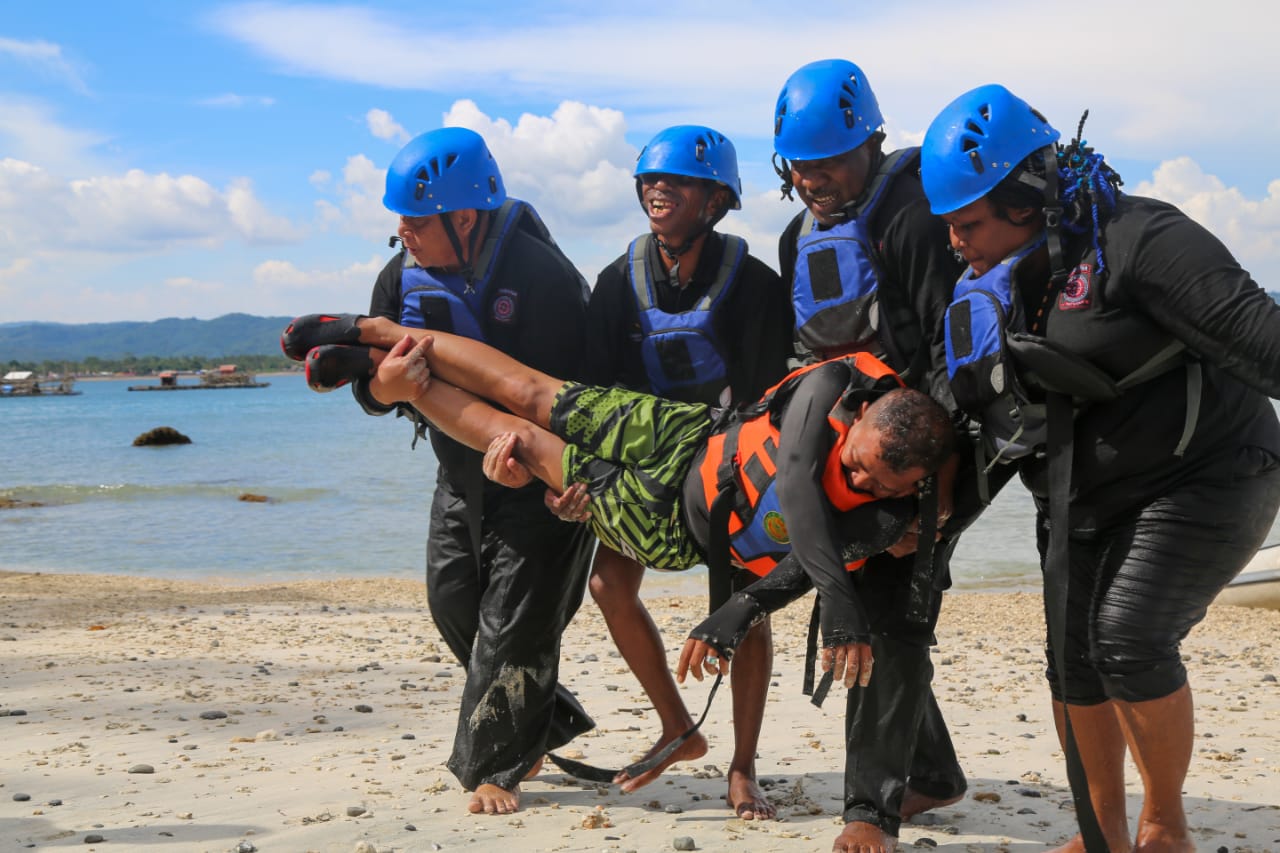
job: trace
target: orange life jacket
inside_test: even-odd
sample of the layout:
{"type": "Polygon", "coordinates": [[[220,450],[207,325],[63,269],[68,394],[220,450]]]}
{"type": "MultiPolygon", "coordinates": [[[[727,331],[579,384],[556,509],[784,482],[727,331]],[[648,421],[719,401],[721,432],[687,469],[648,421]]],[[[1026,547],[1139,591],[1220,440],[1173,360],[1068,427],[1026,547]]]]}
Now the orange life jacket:
{"type": "MultiPolygon", "coordinates": [[[[730,428],[711,437],[699,473],[707,506],[711,507],[722,491],[731,485],[735,490],[733,508],[728,517],[730,557],[737,564],[760,576],[767,575],[792,548],[776,490],[778,448],[782,408],[805,373],[832,361],[847,363],[851,370],[850,391],[871,390],[877,387],[902,387],[902,382],[893,370],[872,355],[861,352],[802,367],[765,392],[760,401],[739,413],[730,428]]],[[[844,404],[848,390],[826,416],[832,432],[831,447],[825,461],[821,480],[824,493],[837,512],[845,512],[875,499],[872,495],[852,489],[840,457],[849,430],[856,419],[856,410],[844,404]]],[[[845,565],[851,571],[861,567],[865,559],[845,565]]]]}

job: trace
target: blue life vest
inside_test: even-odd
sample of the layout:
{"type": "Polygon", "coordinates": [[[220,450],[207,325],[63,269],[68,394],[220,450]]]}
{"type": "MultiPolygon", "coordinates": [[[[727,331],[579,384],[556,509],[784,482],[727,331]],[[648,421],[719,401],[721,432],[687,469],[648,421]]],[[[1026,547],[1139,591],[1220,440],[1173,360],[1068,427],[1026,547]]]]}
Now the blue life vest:
{"type": "Polygon", "coordinates": [[[474,260],[470,281],[460,273],[452,273],[420,267],[408,252],[403,252],[400,297],[400,323],[408,327],[433,329],[456,334],[483,341],[488,289],[503,249],[512,233],[519,228],[559,251],[548,230],[532,206],[521,200],[509,198],[492,215],[487,235],[474,260]]]}
{"type": "MultiPolygon", "coordinates": [[[[906,148],[886,156],[864,192],[863,200],[850,210],[846,221],[822,230],[811,213],[805,212],[797,242],[797,255],[792,288],[797,336],[801,344],[821,357],[830,357],[859,349],[876,337],[882,322],[878,285],[882,274],[870,226],[876,210],[885,197],[895,177],[918,163],[918,148],[906,148]]],[[[877,353],[884,353],[883,346],[868,348],[877,353]]]]}
{"type": "Polygon", "coordinates": [[[747,253],[746,241],[733,235],[723,235],[723,255],[715,276],[704,295],[689,310],[673,313],[667,312],[658,307],[653,275],[648,260],[654,237],[649,232],[633,240],[628,250],[628,271],[643,337],[641,343],[642,356],[651,391],[655,395],[691,402],[716,402],[728,382],[725,351],[714,330],[714,319],[718,308],[728,296],[747,253]]]}
{"type": "Polygon", "coordinates": [[[945,340],[948,377],[957,406],[980,422],[979,452],[988,462],[978,467],[988,471],[995,464],[1045,452],[1048,434],[1047,394],[1058,394],[1071,398],[1076,414],[1090,403],[1115,399],[1127,389],[1185,364],[1188,368],[1187,422],[1175,455],[1181,455],[1194,432],[1198,409],[1200,381],[1199,364],[1186,358],[1184,345],[1172,337],[1147,343],[1148,359],[1118,381],[1084,357],[1042,336],[1027,333],[1026,315],[1016,284],[1017,265],[1046,243],[1043,233],[979,277],[968,268],[958,282],[945,317],[945,340]]]}

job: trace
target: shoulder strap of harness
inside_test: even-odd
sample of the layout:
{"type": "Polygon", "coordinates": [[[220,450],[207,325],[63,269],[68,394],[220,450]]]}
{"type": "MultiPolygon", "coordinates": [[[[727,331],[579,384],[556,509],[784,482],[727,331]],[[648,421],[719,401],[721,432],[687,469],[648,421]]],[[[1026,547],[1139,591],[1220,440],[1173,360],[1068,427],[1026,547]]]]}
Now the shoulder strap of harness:
{"type": "MultiPolygon", "coordinates": [[[[747,244],[745,240],[733,234],[722,234],[723,253],[715,276],[707,291],[691,310],[711,310],[724,296],[735,279],[747,252],[747,244]]],[[[639,310],[646,311],[656,307],[657,302],[654,290],[653,277],[648,260],[655,236],[650,232],[641,235],[631,242],[628,251],[628,274],[639,310]]]]}

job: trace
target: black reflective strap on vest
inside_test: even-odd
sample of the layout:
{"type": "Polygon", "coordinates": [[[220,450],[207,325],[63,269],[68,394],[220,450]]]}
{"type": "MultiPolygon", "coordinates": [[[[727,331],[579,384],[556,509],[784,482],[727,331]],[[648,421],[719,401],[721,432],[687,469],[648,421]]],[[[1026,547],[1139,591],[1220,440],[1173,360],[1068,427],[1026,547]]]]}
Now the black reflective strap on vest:
{"type": "Polygon", "coordinates": [[[707,716],[717,691],[723,679],[723,674],[717,673],[709,692],[706,704],[700,717],[691,727],[656,753],[621,769],[605,769],[550,753],[546,756],[562,770],[578,778],[593,782],[610,783],[621,773],[625,773],[629,779],[634,779],[662,764],[700,728],[707,716]]]}
{"type": "Polygon", "coordinates": [[[1050,529],[1044,567],[1046,608],[1049,633],[1053,644],[1059,683],[1063,698],[1064,736],[1067,770],[1081,836],[1087,853],[1109,853],[1109,848],[1099,826],[1092,805],[1087,777],[1078,752],[1067,701],[1067,629],[1070,564],[1069,552],[1070,502],[1074,423],[1072,399],[1065,394],[1048,394],[1048,461],[1050,529]]]}

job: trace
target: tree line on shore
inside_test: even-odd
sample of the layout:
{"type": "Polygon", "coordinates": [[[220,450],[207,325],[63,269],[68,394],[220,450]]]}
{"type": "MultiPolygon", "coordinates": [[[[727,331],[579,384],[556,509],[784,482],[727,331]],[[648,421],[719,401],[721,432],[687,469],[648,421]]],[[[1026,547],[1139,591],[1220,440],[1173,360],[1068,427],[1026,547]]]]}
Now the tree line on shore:
{"type": "Polygon", "coordinates": [[[9,360],[5,366],[5,371],[31,371],[37,375],[80,376],[122,375],[152,376],[165,371],[189,373],[215,369],[224,364],[234,364],[241,370],[252,373],[300,370],[302,365],[282,355],[247,354],[243,355],[209,356],[140,356],[128,355],[118,358],[102,358],[90,356],[78,361],[33,361],[9,360]]]}

